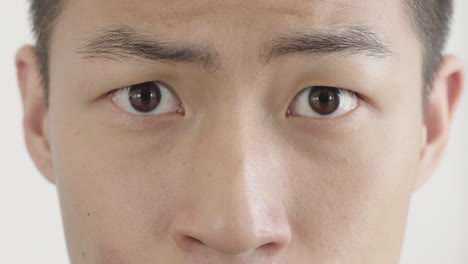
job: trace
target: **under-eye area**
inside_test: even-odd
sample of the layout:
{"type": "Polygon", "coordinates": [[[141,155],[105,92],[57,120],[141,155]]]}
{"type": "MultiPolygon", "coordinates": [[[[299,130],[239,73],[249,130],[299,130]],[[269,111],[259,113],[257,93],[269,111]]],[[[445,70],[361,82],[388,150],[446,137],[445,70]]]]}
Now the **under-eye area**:
{"type": "MultiPolygon", "coordinates": [[[[57,188],[66,246],[70,264],[253,264],[398,264],[404,243],[410,206],[415,191],[423,187],[433,174],[449,139],[450,126],[463,88],[463,67],[458,57],[443,54],[453,11],[452,0],[222,0],[29,0],[35,44],[22,47],[16,55],[17,78],[23,105],[23,133],[30,156],[40,173],[57,188]]],[[[425,250],[425,254],[437,258],[442,254],[425,250]]]]}

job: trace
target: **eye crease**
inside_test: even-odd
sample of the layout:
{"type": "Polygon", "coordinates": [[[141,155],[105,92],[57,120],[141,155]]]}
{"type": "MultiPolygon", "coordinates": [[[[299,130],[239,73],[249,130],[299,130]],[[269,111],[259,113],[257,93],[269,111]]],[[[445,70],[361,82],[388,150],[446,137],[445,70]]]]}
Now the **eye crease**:
{"type": "MultiPolygon", "coordinates": [[[[138,115],[155,115],[175,112],[179,113],[182,112],[182,105],[177,98],[163,82],[159,81],[152,81],[129,86],[112,91],[110,95],[115,104],[122,109],[130,113],[138,115]]],[[[357,107],[358,102],[358,98],[356,93],[346,89],[324,86],[311,86],[300,92],[294,99],[288,112],[288,115],[297,116],[297,115],[315,118],[326,118],[331,119],[343,115],[357,107]]]]}
{"type": "Polygon", "coordinates": [[[340,116],[349,112],[356,108],[358,104],[358,98],[356,93],[349,90],[340,88],[323,86],[313,86],[305,89],[297,95],[293,102],[289,113],[294,116],[298,115],[315,118],[334,118],[340,116]]]}
{"type": "Polygon", "coordinates": [[[110,95],[115,104],[126,111],[138,115],[155,115],[181,111],[181,104],[177,98],[169,89],[166,85],[158,81],[151,82],[147,82],[129,86],[119,89],[113,91],[110,95]]]}

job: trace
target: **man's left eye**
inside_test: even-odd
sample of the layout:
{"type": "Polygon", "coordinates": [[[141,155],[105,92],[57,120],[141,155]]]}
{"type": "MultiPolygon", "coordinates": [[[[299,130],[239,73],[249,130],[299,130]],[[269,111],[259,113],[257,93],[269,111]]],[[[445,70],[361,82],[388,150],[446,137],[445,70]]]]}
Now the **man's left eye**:
{"type": "Polygon", "coordinates": [[[155,115],[180,111],[180,102],[162,82],[154,81],[130,86],[113,91],[111,97],[115,104],[124,110],[131,113],[139,115],[155,115]]]}
{"type": "Polygon", "coordinates": [[[303,90],[302,92],[297,95],[292,104],[290,110],[292,115],[298,115],[316,118],[334,118],[340,116],[349,112],[356,108],[359,100],[355,93],[349,90],[339,88],[323,86],[313,86],[303,90]]]}

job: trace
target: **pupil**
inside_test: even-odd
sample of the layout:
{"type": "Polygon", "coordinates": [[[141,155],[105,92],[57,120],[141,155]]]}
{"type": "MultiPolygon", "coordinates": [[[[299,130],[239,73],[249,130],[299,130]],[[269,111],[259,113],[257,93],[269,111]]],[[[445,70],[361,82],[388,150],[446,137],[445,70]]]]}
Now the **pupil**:
{"type": "Polygon", "coordinates": [[[322,92],[319,97],[319,99],[320,103],[327,104],[332,100],[334,99],[328,94],[323,92],[322,92]]]}
{"type": "Polygon", "coordinates": [[[141,95],[141,99],[143,104],[147,105],[151,103],[151,98],[155,96],[153,96],[154,94],[149,90],[146,90],[142,91],[141,95]]]}
{"type": "Polygon", "coordinates": [[[135,85],[130,88],[129,95],[129,99],[131,104],[134,109],[140,112],[144,112],[144,113],[152,111],[158,106],[161,100],[161,92],[159,86],[155,81],[146,83],[135,85]]]}
{"type": "Polygon", "coordinates": [[[314,111],[322,115],[328,115],[334,112],[338,109],[340,102],[340,98],[339,96],[340,92],[338,88],[330,87],[323,87],[317,86],[319,87],[313,87],[310,92],[309,97],[309,104],[314,111]]]}

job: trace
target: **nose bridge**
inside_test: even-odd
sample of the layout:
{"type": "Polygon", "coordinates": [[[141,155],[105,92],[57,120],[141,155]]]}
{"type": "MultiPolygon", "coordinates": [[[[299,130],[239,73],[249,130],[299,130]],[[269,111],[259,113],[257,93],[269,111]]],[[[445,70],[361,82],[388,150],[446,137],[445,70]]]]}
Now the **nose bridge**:
{"type": "Polygon", "coordinates": [[[290,232],[286,215],[284,210],[281,206],[281,196],[273,189],[278,185],[272,184],[272,180],[275,176],[269,163],[274,161],[268,160],[264,142],[266,135],[261,131],[263,127],[258,119],[260,114],[251,114],[246,108],[239,110],[234,109],[211,112],[213,116],[208,117],[200,123],[198,136],[192,149],[193,153],[192,165],[187,173],[191,176],[189,194],[186,198],[185,207],[180,210],[174,221],[173,233],[178,244],[184,249],[202,248],[214,250],[220,253],[237,255],[267,246],[271,252],[271,245],[278,247],[284,246],[289,240],[290,232]]]}
{"type": "Polygon", "coordinates": [[[262,170],[261,161],[267,159],[267,150],[268,146],[265,143],[273,137],[272,132],[268,132],[270,123],[263,110],[254,102],[248,98],[244,100],[240,98],[236,100],[237,94],[232,94],[232,96],[222,104],[218,104],[212,107],[207,115],[200,120],[196,134],[192,147],[194,158],[203,166],[209,169],[212,173],[216,173],[218,177],[212,178],[211,181],[221,179],[225,182],[236,181],[245,187],[251,186],[246,181],[254,177],[255,171],[262,170]]]}

